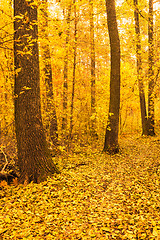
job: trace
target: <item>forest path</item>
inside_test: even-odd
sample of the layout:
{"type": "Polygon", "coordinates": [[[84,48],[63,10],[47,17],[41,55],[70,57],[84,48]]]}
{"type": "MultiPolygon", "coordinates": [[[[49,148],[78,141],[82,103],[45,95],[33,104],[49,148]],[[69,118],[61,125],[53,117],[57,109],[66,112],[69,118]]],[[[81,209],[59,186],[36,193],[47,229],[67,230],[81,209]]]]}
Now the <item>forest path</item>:
{"type": "Polygon", "coordinates": [[[2,185],[0,196],[0,239],[55,239],[59,240],[64,239],[84,239],[114,239],[118,240],[137,239],[149,239],[160,240],[160,168],[159,164],[160,160],[159,153],[160,137],[148,138],[143,137],[137,138],[126,138],[120,139],[121,153],[111,156],[97,151],[71,155],[67,159],[59,158],[59,164],[64,165],[59,175],[56,175],[44,182],[39,184],[19,185],[17,187],[2,185]]]}

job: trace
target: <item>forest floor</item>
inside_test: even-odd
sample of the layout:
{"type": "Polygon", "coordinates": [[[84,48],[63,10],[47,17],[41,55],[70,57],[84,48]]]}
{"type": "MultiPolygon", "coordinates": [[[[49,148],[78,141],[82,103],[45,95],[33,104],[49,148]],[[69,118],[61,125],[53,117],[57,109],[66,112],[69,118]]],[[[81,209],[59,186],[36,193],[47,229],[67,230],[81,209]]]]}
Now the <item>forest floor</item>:
{"type": "Polygon", "coordinates": [[[154,137],[150,138],[142,137],[138,138],[132,137],[120,138],[121,153],[111,156],[95,150],[88,149],[85,153],[73,154],[68,157],[62,157],[58,159],[61,170],[61,174],[48,178],[45,182],[38,184],[21,185],[15,186],[9,186],[4,182],[1,183],[0,198],[0,239],[33,239],[37,240],[54,239],[61,240],[68,239],[101,239],[146,239],[151,239],[160,240],[160,137],[154,137]]]}

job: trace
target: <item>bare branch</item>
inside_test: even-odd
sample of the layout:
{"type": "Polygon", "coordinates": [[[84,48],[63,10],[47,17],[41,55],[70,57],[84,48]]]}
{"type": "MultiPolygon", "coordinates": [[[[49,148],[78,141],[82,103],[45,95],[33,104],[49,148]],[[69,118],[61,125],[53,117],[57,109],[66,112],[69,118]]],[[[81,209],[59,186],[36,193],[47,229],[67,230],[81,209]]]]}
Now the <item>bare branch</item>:
{"type": "Polygon", "coordinates": [[[5,169],[8,164],[8,161],[7,156],[1,147],[1,152],[2,152],[5,158],[5,164],[1,171],[2,174],[5,173],[5,169]]]}

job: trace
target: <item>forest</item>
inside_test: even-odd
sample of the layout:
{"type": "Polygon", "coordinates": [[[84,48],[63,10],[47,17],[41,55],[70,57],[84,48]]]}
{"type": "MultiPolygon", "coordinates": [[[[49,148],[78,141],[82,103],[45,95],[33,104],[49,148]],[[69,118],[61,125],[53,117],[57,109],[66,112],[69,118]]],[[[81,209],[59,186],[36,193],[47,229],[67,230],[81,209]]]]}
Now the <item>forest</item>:
{"type": "Polygon", "coordinates": [[[0,122],[0,240],[11,239],[80,239],[125,239],[151,239],[160,240],[160,97],[160,0],[17,0],[0,0],[0,97],[1,101],[0,122]]]}

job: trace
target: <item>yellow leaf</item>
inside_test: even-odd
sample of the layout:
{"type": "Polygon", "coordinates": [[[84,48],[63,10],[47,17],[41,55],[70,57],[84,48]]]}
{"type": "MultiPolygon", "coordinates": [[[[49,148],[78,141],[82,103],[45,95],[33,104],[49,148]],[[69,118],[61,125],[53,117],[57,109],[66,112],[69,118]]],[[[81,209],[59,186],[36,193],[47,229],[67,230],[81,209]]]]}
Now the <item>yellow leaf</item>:
{"type": "Polygon", "coordinates": [[[154,236],[158,236],[159,232],[157,229],[156,225],[153,229],[153,234],[154,236]]]}
{"type": "Polygon", "coordinates": [[[156,222],[153,220],[151,220],[153,226],[156,226],[156,222]]]}
{"type": "Polygon", "coordinates": [[[6,216],[5,221],[7,223],[11,223],[11,218],[10,220],[9,216],[6,216]]]}
{"type": "Polygon", "coordinates": [[[107,227],[103,227],[102,229],[103,231],[110,232],[110,228],[107,227]]]}

